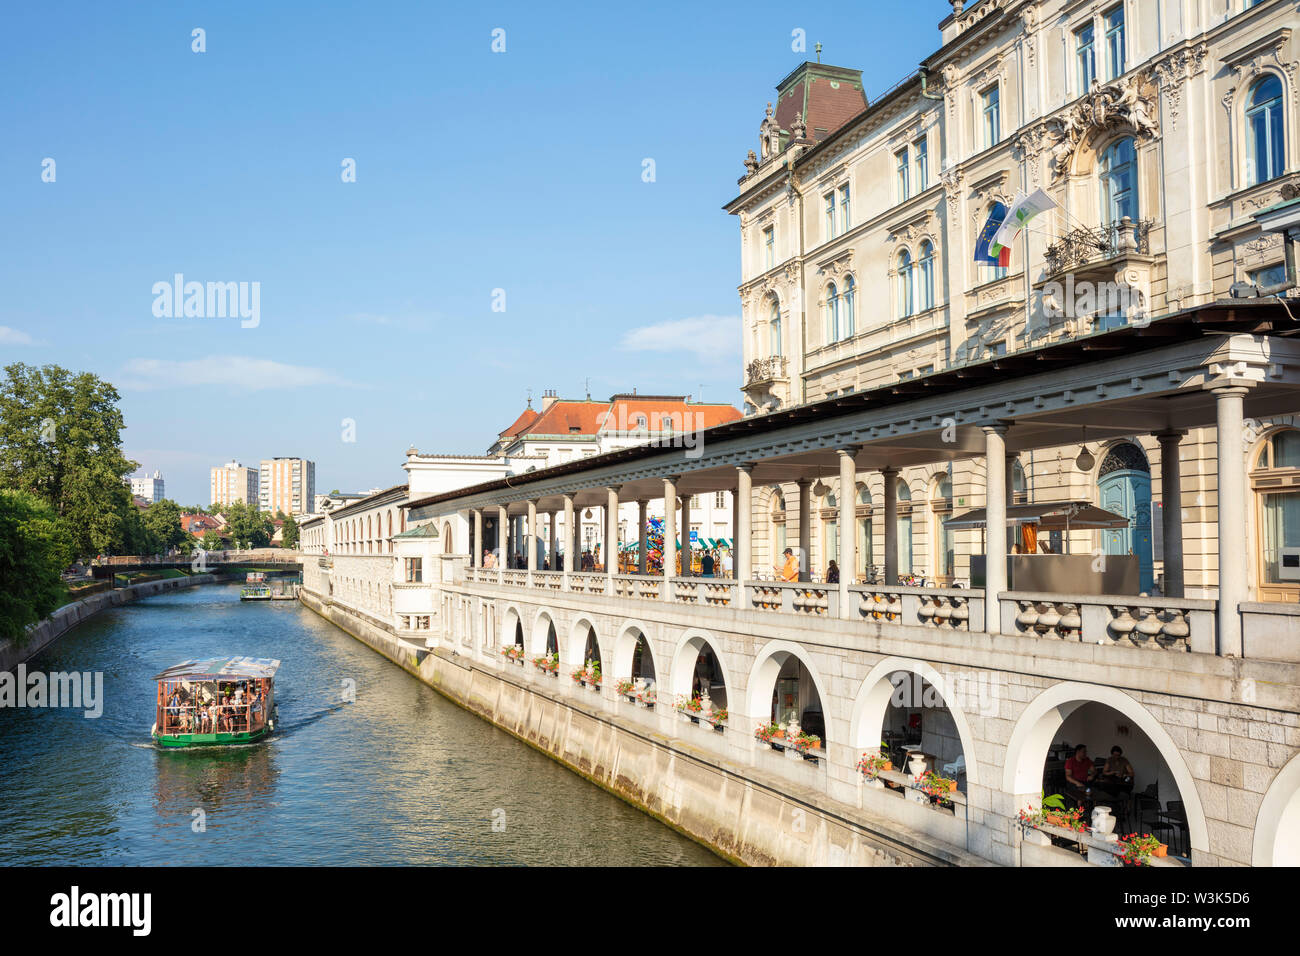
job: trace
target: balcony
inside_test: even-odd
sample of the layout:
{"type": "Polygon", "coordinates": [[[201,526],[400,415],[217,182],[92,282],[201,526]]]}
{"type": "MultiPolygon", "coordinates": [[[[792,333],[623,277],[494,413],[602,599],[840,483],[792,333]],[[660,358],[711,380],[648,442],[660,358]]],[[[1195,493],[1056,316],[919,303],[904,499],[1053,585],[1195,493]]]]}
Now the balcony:
{"type": "Polygon", "coordinates": [[[1150,219],[1134,222],[1126,217],[1119,221],[1092,228],[1079,227],[1046,248],[1046,265],[1049,278],[1066,273],[1108,264],[1115,260],[1150,256],[1150,234],[1153,223],[1150,219]]]}
{"type": "Polygon", "coordinates": [[[744,392],[748,401],[760,410],[769,411],[789,403],[790,397],[788,371],[788,361],[785,356],[775,355],[753,360],[746,366],[744,392]]]}

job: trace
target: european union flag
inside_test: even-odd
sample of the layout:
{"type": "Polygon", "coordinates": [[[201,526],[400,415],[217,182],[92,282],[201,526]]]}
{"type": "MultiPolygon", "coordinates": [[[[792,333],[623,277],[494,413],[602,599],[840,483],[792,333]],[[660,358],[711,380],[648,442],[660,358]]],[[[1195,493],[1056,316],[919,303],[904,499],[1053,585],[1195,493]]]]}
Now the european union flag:
{"type": "Polygon", "coordinates": [[[993,205],[989,217],[978,236],[974,258],[977,263],[984,263],[1003,266],[1009,265],[1010,251],[1009,247],[1003,247],[998,255],[991,254],[990,246],[995,235],[1001,227],[1007,215],[1007,207],[999,202],[993,205]]]}

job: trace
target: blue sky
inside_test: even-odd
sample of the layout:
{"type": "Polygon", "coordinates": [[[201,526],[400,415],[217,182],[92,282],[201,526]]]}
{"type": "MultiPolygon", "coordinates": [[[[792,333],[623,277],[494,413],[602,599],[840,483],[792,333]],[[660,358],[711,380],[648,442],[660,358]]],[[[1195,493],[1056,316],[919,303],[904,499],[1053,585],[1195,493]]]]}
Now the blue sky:
{"type": "Polygon", "coordinates": [[[56,364],[93,372],[118,385],[127,422],[125,449],[149,471],[162,469],[170,498],[206,504],[210,465],[290,454],[316,460],[318,491],[400,483],[404,449],[479,454],[524,405],[527,389],[601,398],[630,388],[740,403],[738,223],[719,209],[731,197],[776,83],[823,42],[823,61],[862,69],[868,96],[885,91],[937,45],[937,23],[951,10],[947,0],[798,9],[776,3],[612,5],[373,3],[57,3],[7,5],[0,37],[1,128],[0,363],[56,364]],[[178,273],[188,281],[260,283],[260,324],[244,329],[237,318],[155,318],[153,285],[178,273]],[[790,49],[795,28],[806,30],[808,55],[790,49]],[[192,52],[192,29],[205,30],[206,53],[192,52]],[[493,29],[505,29],[505,53],[491,52],[493,29]],[[356,183],[341,182],[342,163],[356,163],[356,183]],[[493,289],[505,289],[505,312],[492,311],[493,289]],[[45,158],[55,160],[55,182],[41,182],[45,158]],[[645,158],[655,162],[655,182],[641,180],[645,158]],[[355,442],[343,441],[343,419],[355,421],[355,442]]]}

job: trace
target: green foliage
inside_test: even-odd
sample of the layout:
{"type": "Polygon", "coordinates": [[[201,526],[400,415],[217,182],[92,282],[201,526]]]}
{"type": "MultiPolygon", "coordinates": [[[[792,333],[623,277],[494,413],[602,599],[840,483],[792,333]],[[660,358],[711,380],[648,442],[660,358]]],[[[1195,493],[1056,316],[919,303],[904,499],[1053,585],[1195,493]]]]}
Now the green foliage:
{"type": "Polygon", "coordinates": [[[190,536],[183,530],[180,519],[181,511],[176,503],[168,499],[163,499],[147,509],[143,516],[143,526],[156,540],[160,547],[154,550],[167,551],[179,545],[190,536]]]}
{"type": "Polygon", "coordinates": [[[290,515],[285,517],[282,527],[282,547],[289,549],[296,549],[299,544],[299,528],[294,516],[290,515]]]}
{"type": "Polygon", "coordinates": [[[73,374],[58,366],[33,367],[16,362],[6,367],[0,383],[0,486],[28,492],[46,501],[62,520],[77,555],[88,556],[102,552],[130,552],[149,542],[124,478],[139,466],[122,455],[120,438],[124,423],[114,386],[89,373],[73,374]]]}
{"type": "Polygon", "coordinates": [[[65,593],[60,573],[72,561],[73,547],[66,530],[51,507],[35,495],[23,491],[0,489],[0,639],[22,639],[27,626],[40,620],[60,605],[65,593]]]}
{"type": "Polygon", "coordinates": [[[202,546],[203,550],[208,551],[218,551],[225,550],[225,544],[221,535],[216,530],[209,530],[203,535],[202,546]]]}

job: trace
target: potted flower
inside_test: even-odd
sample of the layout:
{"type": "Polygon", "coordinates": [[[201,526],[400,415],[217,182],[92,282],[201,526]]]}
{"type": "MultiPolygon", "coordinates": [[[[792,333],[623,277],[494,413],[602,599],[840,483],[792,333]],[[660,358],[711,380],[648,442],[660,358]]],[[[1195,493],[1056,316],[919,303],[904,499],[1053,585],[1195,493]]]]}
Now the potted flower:
{"type": "Polygon", "coordinates": [[[766,743],[771,743],[776,740],[783,738],[784,734],[779,724],[772,722],[766,722],[759,725],[755,732],[756,738],[766,743]]]}
{"type": "Polygon", "coordinates": [[[657,700],[657,692],[653,688],[642,691],[639,697],[640,701],[649,709],[653,709],[657,700]]]}
{"type": "Polygon", "coordinates": [[[722,730],[722,727],[726,722],[729,716],[726,708],[714,707],[709,714],[709,718],[718,730],[722,730]]]}
{"type": "Polygon", "coordinates": [[[502,655],[509,661],[519,663],[522,667],[523,650],[522,646],[515,644],[505,645],[501,650],[502,655]]]}
{"type": "Polygon", "coordinates": [[[580,684],[585,682],[586,675],[586,671],[585,667],[579,667],[571,672],[571,678],[576,682],[580,684]]]}
{"type": "Polygon", "coordinates": [[[1120,860],[1124,865],[1133,866],[1150,866],[1150,857],[1165,857],[1167,853],[1167,845],[1162,843],[1156,838],[1149,834],[1138,835],[1134,833],[1130,833],[1119,841],[1119,845],[1122,849],[1120,860]]]}
{"type": "Polygon", "coordinates": [[[948,795],[956,791],[956,779],[946,778],[934,771],[927,771],[916,779],[916,784],[918,788],[930,796],[946,800],[948,795]]]}
{"type": "Polygon", "coordinates": [[[879,773],[883,771],[892,771],[893,767],[892,762],[888,756],[888,746],[882,742],[879,752],[874,754],[864,753],[857,764],[857,770],[869,779],[876,779],[879,773]]]}
{"type": "Polygon", "coordinates": [[[636,690],[634,681],[630,680],[618,680],[616,683],[616,692],[619,697],[626,697],[634,701],[636,697],[636,690]]]}
{"type": "Polygon", "coordinates": [[[798,735],[794,738],[794,743],[795,749],[802,753],[820,749],[821,740],[819,736],[800,731],[798,735]]]}

